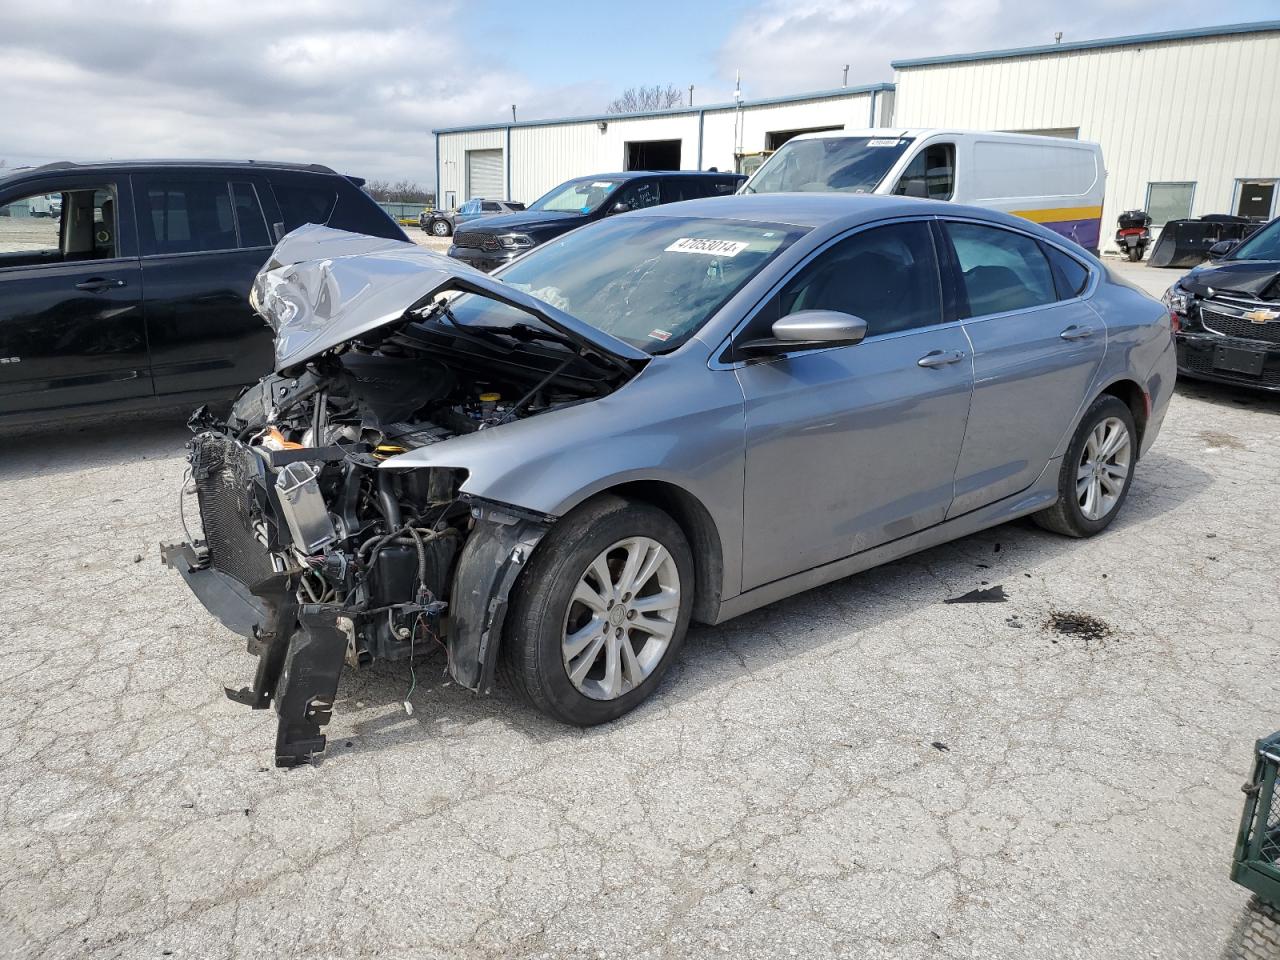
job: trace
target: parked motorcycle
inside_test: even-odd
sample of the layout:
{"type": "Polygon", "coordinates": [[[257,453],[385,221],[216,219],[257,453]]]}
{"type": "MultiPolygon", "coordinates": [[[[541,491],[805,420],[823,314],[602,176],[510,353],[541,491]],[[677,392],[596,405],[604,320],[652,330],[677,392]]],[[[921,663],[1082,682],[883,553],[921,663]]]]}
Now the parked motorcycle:
{"type": "Polygon", "coordinates": [[[1132,262],[1142,261],[1147,246],[1151,243],[1151,234],[1150,230],[1151,218],[1145,210],[1128,210],[1121,213],[1118,219],[1119,225],[1115,238],[1118,248],[1132,262]]]}

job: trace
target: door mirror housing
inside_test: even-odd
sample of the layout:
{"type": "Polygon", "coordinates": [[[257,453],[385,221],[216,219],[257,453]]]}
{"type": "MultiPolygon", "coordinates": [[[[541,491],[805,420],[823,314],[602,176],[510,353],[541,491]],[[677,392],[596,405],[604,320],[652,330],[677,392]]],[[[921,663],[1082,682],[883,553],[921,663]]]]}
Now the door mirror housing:
{"type": "Polygon", "coordinates": [[[1239,244],[1239,240],[1223,240],[1214,244],[1209,248],[1208,253],[1209,257],[1215,260],[1220,259],[1228,254],[1239,244]]]}
{"type": "Polygon", "coordinates": [[[867,325],[864,319],[843,312],[830,310],[802,310],[783,317],[773,323],[770,337],[747,341],[740,345],[741,352],[756,357],[775,356],[791,352],[857,344],[866,336],[867,325]]]}
{"type": "Polygon", "coordinates": [[[628,212],[632,210],[632,204],[624,201],[615,203],[610,209],[610,214],[616,214],[628,212]]]}

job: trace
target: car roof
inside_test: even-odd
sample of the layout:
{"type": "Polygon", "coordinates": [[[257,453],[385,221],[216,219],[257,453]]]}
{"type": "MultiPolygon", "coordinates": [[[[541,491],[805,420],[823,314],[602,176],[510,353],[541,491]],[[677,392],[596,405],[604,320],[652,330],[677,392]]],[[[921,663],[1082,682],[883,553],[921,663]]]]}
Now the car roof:
{"type": "MultiPolygon", "coordinates": [[[[99,171],[134,171],[181,168],[194,169],[264,169],[330,175],[338,175],[336,171],[325,165],[263,160],[175,159],[163,159],[112,160],[82,163],[67,161],[59,161],[34,167],[19,168],[7,171],[0,178],[1,182],[50,173],[91,173],[99,171]]],[[[359,178],[349,177],[353,182],[364,183],[359,178]]]]}
{"type": "Polygon", "coordinates": [[[1029,221],[996,211],[945,201],[873,194],[812,192],[796,193],[741,194],[692,200],[645,208],[623,216],[701,217],[717,219],[783,224],[812,228],[830,225],[845,227],[898,216],[941,215],[972,217],[1036,232],[1029,221]]]}

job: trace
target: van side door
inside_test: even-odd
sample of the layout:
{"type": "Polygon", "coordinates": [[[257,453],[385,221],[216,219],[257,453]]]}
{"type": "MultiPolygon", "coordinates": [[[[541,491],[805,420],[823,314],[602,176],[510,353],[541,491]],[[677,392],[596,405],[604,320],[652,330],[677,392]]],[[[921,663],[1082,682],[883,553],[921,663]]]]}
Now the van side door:
{"type": "Polygon", "coordinates": [[[153,391],[142,305],[142,285],[127,176],[112,173],[56,176],[15,184],[0,193],[0,415],[23,414],[40,416],[87,405],[149,397],[153,391]],[[61,212],[45,198],[56,195],[61,199],[61,212]]]}
{"type": "Polygon", "coordinates": [[[258,175],[225,170],[175,170],[133,175],[145,290],[146,324],[157,396],[233,394],[240,386],[252,383],[272,369],[272,332],[247,302],[252,281],[274,247],[261,198],[265,184],[258,175]]]}
{"type": "Polygon", "coordinates": [[[958,307],[974,352],[974,394],[956,476],[955,499],[949,515],[959,515],[1020,492],[1037,480],[1088,398],[1107,347],[1106,326],[1086,301],[1096,282],[1091,269],[1061,249],[1022,232],[984,222],[948,220],[943,222],[948,258],[958,292],[958,307]]]}

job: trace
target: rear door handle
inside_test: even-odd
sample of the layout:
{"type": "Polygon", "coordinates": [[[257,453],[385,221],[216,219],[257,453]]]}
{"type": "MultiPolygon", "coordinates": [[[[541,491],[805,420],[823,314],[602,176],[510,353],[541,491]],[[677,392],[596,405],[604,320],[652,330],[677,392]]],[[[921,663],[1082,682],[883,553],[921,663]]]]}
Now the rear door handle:
{"type": "Polygon", "coordinates": [[[75,284],[76,289],[93,292],[97,292],[107,289],[125,287],[126,283],[123,279],[111,278],[94,277],[82,282],[75,284]]]}
{"type": "Polygon", "coordinates": [[[1087,338],[1092,336],[1095,331],[1092,327],[1073,324],[1065,329],[1060,333],[1060,337],[1065,340],[1075,340],[1087,338]]]}
{"type": "Polygon", "coordinates": [[[928,368],[936,368],[952,364],[961,361],[967,355],[962,351],[948,351],[934,350],[922,357],[917,362],[918,366],[928,368]]]}

